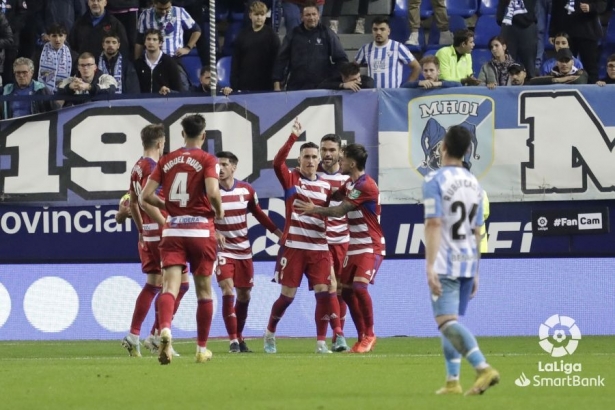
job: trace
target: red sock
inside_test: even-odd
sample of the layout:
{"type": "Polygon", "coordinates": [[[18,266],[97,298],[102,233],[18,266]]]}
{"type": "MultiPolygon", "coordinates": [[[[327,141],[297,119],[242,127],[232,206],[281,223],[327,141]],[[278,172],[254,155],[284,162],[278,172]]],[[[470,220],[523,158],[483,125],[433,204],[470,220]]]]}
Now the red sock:
{"type": "Polygon", "coordinates": [[[213,304],[211,299],[199,299],[198,302],[196,317],[197,323],[197,345],[201,347],[206,347],[212,321],[213,311],[213,304]]]}
{"type": "Polygon", "coordinates": [[[330,326],[334,333],[334,337],[336,335],[344,336],[343,331],[341,327],[340,318],[340,306],[338,300],[337,293],[329,293],[329,304],[331,309],[329,314],[330,322],[330,326]]]}
{"type": "Polygon", "coordinates": [[[172,293],[165,292],[161,294],[158,298],[158,311],[159,325],[160,329],[167,328],[171,329],[171,324],[173,316],[173,310],[175,303],[175,298],[172,293]]]}
{"type": "Polygon", "coordinates": [[[227,332],[229,336],[229,340],[237,339],[237,318],[234,307],[235,299],[235,295],[223,295],[223,299],[222,312],[223,318],[227,332]]]}
{"type": "Polygon", "coordinates": [[[181,301],[186,293],[189,289],[189,282],[182,282],[180,286],[173,313],[174,316],[179,307],[181,301]]]}
{"type": "Polygon", "coordinates": [[[315,314],[315,318],[317,334],[317,340],[322,341],[326,340],[326,336],[328,325],[329,319],[329,315],[331,311],[330,303],[330,298],[329,293],[325,291],[326,292],[314,292],[316,300],[315,314]]]}
{"type": "Polygon", "coordinates": [[[342,330],[344,329],[347,312],[347,305],[342,296],[343,295],[337,295],[338,302],[340,310],[340,315],[339,313],[340,319],[340,326],[342,330]]]}
{"type": "Polygon", "coordinates": [[[153,300],[161,289],[161,287],[157,287],[146,283],[136,300],[130,329],[130,333],[136,335],[140,335],[141,326],[149,310],[153,300]]]}
{"type": "Polygon", "coordinates": [[[364,333],[364,329],[363,320],[360,308],[359,309],[358,301],[354,293],[353,289],[345,288],[342,291],[342,296],[347,305],[348,310],[355,325],[357,333],[359,340],[361,339],[364,333]]]}
{"type": "Polygon", "coordinates": [[[158,301],[162,293],[160,291],[154,301],[155,317],[155,318],[150,334],[155,335],[155,334],[159,334],[160,330],[159,323],[159,318],[158,301]]]}
{"type": "Polygon", "coordinates": [[[267,330],[273,333],[277,332],[276,331],[277,325],[280,320],[283,316],[288,306],[292,303],[294,299],[281,294],[277,300],[274,303],[272,307],[268,325],[267,330]]]}
{"type": "Polygon", "coordinates": [[[363,319],[363,323],[365,330],[365,334],[368,336],[374,336],[373,325],[374,327],[373,318],[373,306],[371,297],[368,291],[368,284],[364,283],[354,282],[353,287],[354,292],[359,303],[359,305],[363,319]]]}
{"type": "Polygon", "coordinates": [[[248,308],[250,301],[244,302],[237,300],[235,306],[235,311],[237,322],[237,336],[240,342],[244,339],[242,334],[247,318],[248,312],[248,308]]]}

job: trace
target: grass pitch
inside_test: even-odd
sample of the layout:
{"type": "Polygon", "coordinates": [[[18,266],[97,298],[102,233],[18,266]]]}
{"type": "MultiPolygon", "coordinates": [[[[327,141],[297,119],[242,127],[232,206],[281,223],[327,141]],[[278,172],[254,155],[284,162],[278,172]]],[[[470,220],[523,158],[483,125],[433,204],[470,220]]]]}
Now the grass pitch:
{"type": "MultiPolygon", "coordinates": [[[[539,363],[562,363],[540,350],[536,338],[479,338],[479,342],[490,363],[501,372],[501,382],[480,397],[436,396],[433,392],[444,384],[444,366],[439,339],[391,338],[379,339],[375,352],[367,355],[344,354],[314,355],[315,342],[311,339],[278,339],[278,355],[265,355],[262,351],[262,340],[248,340],[254,354],[228,354],[228,341],[210,341],[209,347],[214,353],[213,361],[203,364],[194,363],[195,341],[176,341],[173,346],[182,356],[174,359],[170,366],[162,366],[143,348],[143,358],[129,358],[119,341],[47,342],[0,342],[0,409],[117,409],[128,410],[147,409],[316,409],[436,409],[445,407],[456,410],[503,409],[570,410],[580,408],[599,410],[615,409],[615,337],[584,337],[574,355],[563,358],[565,363],[581,363],[582,370],[569,375],[583,377],[603,377],[605,387],[538,387],[533,385],[535,375],[560,379],[568,376],[563,372],[539,372],[539,363]],[[514,382],[523,373],[532,383],[529,387],[519,387],[514,382]]],[[[470,388],[474,379],[473,371],[465,361],[462,365],[461,381],[465,391],[470,388]]]]}

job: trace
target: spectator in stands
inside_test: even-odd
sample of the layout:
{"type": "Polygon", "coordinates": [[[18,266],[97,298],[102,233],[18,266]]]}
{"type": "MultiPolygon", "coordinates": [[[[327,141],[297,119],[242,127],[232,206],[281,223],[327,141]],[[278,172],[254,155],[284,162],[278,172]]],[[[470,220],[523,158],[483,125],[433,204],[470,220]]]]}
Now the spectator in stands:
{"type": "Polygon", "coordinates": [[[526,84],[527,73],[525,67],[520,63],[513,63],[508,67],[508,71],[510,79],[510,86],[521,86],[526,84]]]}
{"type": "Polygon", "coordinates": [[[615,84],[615,54],[613,54],[609,56],[607,60],[606,67],[607,76],[603,79],[597,82],[596,84],[600,86],[603,86],[607,84],[615,84]]]}
{"type": "Polygon", "coordinates": [[[530,85],[568,84],[588,84],[588,74],[585,70],[574,67],[572,51],[567,48],[562,48],[557,52],[556,57],[557,62],[556,66],[548,76],[535,77],[530,80],[530,85]]]}
{"type": "MultiPolygon", "coordinates": [[[[431,2],[433,10],[435,23],[440,32],[439,45],[449,45],[453,44],[454,39],[449,27],[449,20],[445,0],[428,0],[431,2]]],[[[411,33],[406,43],[407,45],[418,46],[419,44],[419,29],[421,25],[420,12],[420,7],[421,1],[427,1],[425,0],[407,0],[408,10],[408,19],[411,33]]]]}
{"type": "MultiPolygon", "coordinates": [[[[204,93],[211,96],[211,71],[209,67],[203,66],[200,71],[200,75],[199,78],[200,82],[199,86],[193,87],[191,91],[198,93],[204,93]]],[[[226,96],[230,95],[234,90],[230,87],[220,87],[218,84],[217,87],[216,94],[222,94],[226,96]]]]}
{"type": "Polygon", "coordinates": [[[422,58],[420,62],[422,69],[424,80],[408,82],[402,85],[402,88],[423,88],[427,89],[436,88],[444,88],[457,87],[461,86],[461,82],[453,81],[440,80],[440,64],[438,58],[433,55],[429,55],[422,58]]]}
{"type": "MultiPolygon", "coordinates": [[[[368,13],[368,9],[370,0],[358,0],[358,16],[356,20],[354,34],[365,34],[365,18],[368,13]]],[[[341,14],[343,4],[345,0],[332,0],[331,18],[330,21],[329,26],[333,32],[338,33],[339,23],[339,17],[341,14]]]]}
{"type": "Polygon", "coordinates": [[[410,75],[407,81],[414,81],[419,77],[420,69],[420,64],[405,45],[396,41],[389,39],[391,33],[388,18],[379,16],[373,20],[372,27],[372,32],[374,41],[361,47],[356,56],[355,61],[360,64],[366,64],[368,68],[368,75],[374,79],[377,88],[397,88],[404,82],[403,75],[403,66],[407,64],[410,68],[410,75]]]}
{"type": "Polygon", "coordinates": [[[489,40],[489,47],[493,56],[491,60],[486,63],[482,66],[477,79],[483,84],[486,84],[489,89],[493,89],[497,86],[504,86],[509,85],[509,73],[508,68],[515,62],[507,51],[506,40],[501,36],[495,36],[489,40]]]}
{"type": "Polygon", "coordinates": [[[163,34],[162,51],[172,57],[181,57],[189,53],[196,45],[197,41],[201,35],[201,29],[195,22],[185,9],[172,5],[171,0],[153,0],[153,7],[145,10],[139,18],[138,25],[138,34],[137,44],[135,48],[135,58],[140,58],[143,51],[144,37],[148,29],[153,29],[157,30],[163,34]],[[184,30],[190,30],[191,34],[188,42],[184,45],[184,30]]]}
{"type": "Polygon", "coordinates": [[[148,29],[145,33],[145,52],[140,58],[135,61],[135,67],[139,80],[140,88],[142,93],[158,93],[162,95],[166,95],[173,91],[177,92],[186,91],[181,83],[179,67],[175,60],[161,50],[164,38],[161,32],[155,29],[148,29]]]}
{"type": "Polygon", "coordinates": [[[105,10],[106,0],[88,0],[89,12],[87,12],[76,21],[69,35],[68,42],[71,48],[81,55],[87,52],[95,56],[99,56],[102,51],[103,36],[108,33],[113,32],[119,35],[121,44],[120,53],[129,58],[128,49],[128,42],[125,29],[121,22],[105,10]]]}
{"type": "Polygon", "coordinates": [[[122,56],[119,51],[121,45],[119,36],[115,33],[109,33],[104,36],[103,41],[103,53],[99,56],[98,69],[101,73],[110,75],[117,81],[116,94],[136,94],[140,93],[139,81],[134,67],[127,57],[122,56]]]}
{"type": "MultiPolygon", "coordinates": [[[[78,61],[78,72],[76,76],[70,77],[62,82],[58,87],[58,93],[65,95],[88,95],[92,97],[105,95],[109,96],[115,94],[117,87],[117,82],[111,75],[103,74],[97,67],[94,55],[88,52],[80,54],[78,61]]],[[[90,101],[85,99],[78,101],[71,100],[64,105],[78,105],[90,101]]]]}
{"type": "MultiPolygon", "coordinates": [[[[553,44],[556,52],[563,48],[570,48],[569,43],[569,37],[567,33],[561,32],[556,34],[553,40],[553,44]]],[[[540,69],[540,75],[544,76],[549,74],[556,65],[556,58],[551,58],[545,62],[540,69]]],[[[578,69],[584,69],[582,62],[580,60],[573,56],[574,66],[578,69]]]]}
{"type": "MultiPolygon", "coordinates": [[[[34,65],[31,59],[21,57],[15,60],[13,66],[13,71],[15,78],[15,83],[8,84],[4,86],[2,96],[25,96],[34,95],[38,96],[47,95],[52,95],[52,91],[41,82],[33,80],[34,70],[34,65]]],[[[6,119],[52,111],[60,107],[55,101],[49,100],[23,100],[5,101],[3,103],[2,119],[6,119]]]]}
{"type": "MultiPolygon", "coordinates": [[[[205,21],[209,19],[208,15],[203,12],[204,5],[208,4],[208,0],[173,0],[174,5],[185,9],[195,22],[198,27],[202,28],[205,21]]],[[[196,43],[196,47],[202,65],[206,65],[209,64],[209,34],[202,32],[196,43]]],[[[243,0],[231,0],[236,4],[232,6],[233,8],[244,7],[243,0]]],[[[184,33],[184,44],[188,44],[192,33],[189,31],[184,33]]]]}
{"type": "Polygon", "coordinates": [[[54,23],[46,30],[49,40],[43,47],[41,52],[35,57],[35,62],[38,66],[38,80],[55,92],[59,83],[75,74],[77,70],[78,53],[71,49],[66,43],[68,33],[66,27],[62,24],[54,23]]]}
{"type": "Polygon", "coordinates": [[[283,17],[285,22],[286,34],[292,33],[293,29],[299,26],[303,23],[303,9],[308,5],[312,5],[318,9],[318,14],[322,16],[323,7],[325,0],[282,0],[283,17]]]}
{"type": "Polygon", "coordinates": [[[10,51],[14,45],[14,39],[13,34],[8,21],[4,14],[0,12],[0,68],[4,82],[8,82],[9,77],[8,73],[9,69],[6,64],[6,56],[10,51]]]}
{"type": "Polygon", "coordinates": [[[107,11],[110,13],[118,20],[122,23],[125,28],[128,42],[128,58],[130,58],[134,55],[137,36],[137,24],[139,5],[139,0],[108,0],[107,11]]]}
{"type": "Polygon", "coordinates": [[[536,0],[500,0],[497,7],[496,17],[498,24],[502,27],[500,35],[506,40],[508,52],[514,60],[522,62],[526,68],[530,77],[535,75],[536,69],[537,37],[536,12],[536,0]]]}
{"type": "MultiPolygon", "coordinates": [[[[25,3],[20,0],[0,0],[0,10],[4,15],[9,23],[13,38],[13,46],[4,50],[4,63],[3,72],[6,73],[7,83],[11,77],[13,63],[18,56],[18,52],[20,45],[20,36],[25,24],[27,9],[24,8],[25,3]]],[[[24,57],[32,58],[32,54],[24,57]]]]}
{"type": "Polygon", "coordinates": [[[374,80],[368,76],[360,74],[360,67],[358,63],[354,62],[348,62],[340,65],[339,74],[331,77],[325,80],[319,85],[318,89],[343,90],[350,90],[357,92],[362,89],[370,89],[375,88],[374,80]]]}
{"type": "Polygon", "coordinates": [[[452,46],[440,48],[436,53],[439,62],[440,70],[440,80],[453,81],[459,82],[463,85],[476,85],[480,84],[473,74],[473,70],[471,53],[474,47],[474,34],[471,30],[463,29],[455,32],[452,46]]]}
{"type": "Polygon", "coordinates": [[[602,29],[599,18],[599,14],[603,13],[606,8],[606,0],[580,0],[576,1],[568,0],[553,0],[552,5],[552,12],[549,30],[549,36],[551,41],[555,34],[562,31],[568,33],[570,37],[569,40],[572,55],[578,55],[588,75],[590,83],[594,83],[598,80],[599,70],[598,64],[599,58],[599,42],[602,37],[602,29]]]}
{"type": "Polygon", "coordinates": [[[285,38],[275,65],[273,78],[274,82],[274,90],[280,91],[282,83],[286,77],[286,90],[297,90],[316,89],[321,82],[335,74],[339,64],[349,61],[338,36],[320,22],[320,16],[318,8],[315,2],[310,2],[305,5],[302,11],[302,24],[295,28],[285,38]]]}
{"type": "Polygon", "coordinates": [[[250,5],[249,17],[252,23],[250,27],[245,27],[235,40],[233,50],[230,80],[232,89],[244,91],[273,91],[273,70],[280,47],[279,37],[270,26],[265,25],[267,6],[258,0],[250,5]]]}

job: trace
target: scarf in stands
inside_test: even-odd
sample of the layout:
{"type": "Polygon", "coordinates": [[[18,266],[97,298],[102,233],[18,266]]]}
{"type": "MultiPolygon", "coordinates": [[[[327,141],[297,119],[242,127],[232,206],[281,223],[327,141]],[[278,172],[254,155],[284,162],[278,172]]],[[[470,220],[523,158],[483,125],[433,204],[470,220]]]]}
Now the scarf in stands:
{"type": "Polygon", "coordinates": [[[509,4],[505,15],[502,21],[502,25],[512,25],[512,20],[515,15],[520,14],[526,14],[527,12],[523,0],[511,0],[509,4]]]}
{"type": "Polygon", "coordinates": [[[509,66],[516,62],[509,54],[505,54],[505,61],[501,62],[495,59],[491,59],[491,63],[494,69],[497,83],[500,86],[504,86],[508,85],[509,74],[508,70],[509,66]]]}
{"type": "Polygon", "coordinates": [[[568,14],[572,14],[575,10],[575,0],[568,0],[568,1],[565,5],[565,9],[567,10],[568,14]]]}
{"type": "Polygon", "coordinates": [[[111,75],[117,82],[117,88],[116,93],[121,95],[122,91],[122,55],[118,54],[117,60],[113,69],[112,73],[108,70],[104,53],[102,53],[99,59],[98,69],[104,74],[111,75]]]}
{"type": "Polygon", "coordinates": [[[565,74],[565,75],[560,72],[558,67],[556,63],[550,74],[557,77],[567,76],[572,75],[576,75],[579,70],[578,68],[573,65],[569,73],[565,74]]]}
{"type": "Polygon", "coordinates": [[[41,55],[39,65],[38,80],[42,82],[54,91],[59,83],[67,78],[69,78],[72,70],[72,59],[70,50],[68,46],[64,44],[58,51],[54,50],[48,41],[44,46],[41,55]]]}

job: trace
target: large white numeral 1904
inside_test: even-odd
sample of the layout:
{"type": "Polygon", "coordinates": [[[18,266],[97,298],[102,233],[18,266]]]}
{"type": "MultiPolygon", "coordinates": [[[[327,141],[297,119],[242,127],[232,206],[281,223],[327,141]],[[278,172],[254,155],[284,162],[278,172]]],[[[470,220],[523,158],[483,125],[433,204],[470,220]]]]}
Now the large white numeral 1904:
{"type": "Polygon", "coordinates": [[[189,194],[187,193],[187,189],[188,173],[184,172],[180,172],[176,174],[171,187],[169,195],[169,200],[173,202],[179,202],[179,207],[186,207],[189,200],[189,194]]]}

